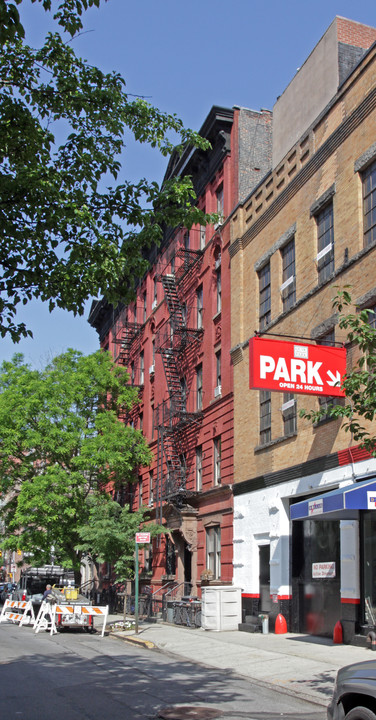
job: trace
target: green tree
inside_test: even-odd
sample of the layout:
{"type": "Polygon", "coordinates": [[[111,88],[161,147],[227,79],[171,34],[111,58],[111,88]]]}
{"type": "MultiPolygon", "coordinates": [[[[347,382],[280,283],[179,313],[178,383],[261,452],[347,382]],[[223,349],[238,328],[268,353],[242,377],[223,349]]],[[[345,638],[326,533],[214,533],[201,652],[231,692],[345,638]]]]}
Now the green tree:
{"type": "Polygon", "coordinates": [[[353,440],[376,456],[376,437],[374,433],[375,428],[372,424],[376,416],[376,336],[375,313],[373,309],[354,307],[349,289],[346,287],[338,290],[333,302],[333,308],[338,314],[338,327],[347,332],[347,346],[351,347],[357,359],[353,367],[348,369],[342,380],[341,386],[345,393],[346,399],[344,403],[328,406],[320,411],[311,411],[301,410],[300,415],[314,423],[318,422],[325,416],[344,420],[343,426],[346,431],[351,433],[353,440]]]}
{"type": "Polygon", "coordinates": [[[81,554],[77,549],[80,540],[79,529],[89,521],[92,500],[101,497],[107,500],[109,487],[117,488],[136,479],[138,466],[151,463],[151,454],[141,432],[125,424],[118,418],[131,408],[137,399],[137,391],[127,384],[128,376],[124,368],[115,365],[107,352],[99,351],[89,356],[70,350],[56,358],[42,371],[33,370],[23,362],[22,355],[16,355],[11,362],[4,362],[0,371],[0,474],[1,512],[5,529],[3,548],[15,549],[19,548],[31,554],[31,560],[38,565],[50,561],[52,547],[55,560],[79,573],[81,554]]]}
{"type": "Polygon", "coordinates": [[[132,297],[135,279],[143,275],[147,268],[144,250],[161,241],[163,227],[208,222],[210,217],[193,206],[195,196],[190,178],[173,178],[162,187],[145,179],[132,183],[124,179],[121,158],[127,134],[168,156],[174,150],[170,137],[176,138],[180,152],[188,143],[204,150],[210,145],[195,133],[186,129],[176,116],[159,111],[143,99],[127,96],[124,79],[116,72],[106,74],[75,55],[71,41],[82,28],[82,13],[90,6],[100,6],[100,0],[37,0],[48,13],[55,6],[53,17],[58,31],[48,34],[42,47],[36,50],[27,44],[22,19],[22,0],[0,0],[0,336],[10,335],[15,342],[32,332],[16,318],[19,303],[27,304],[33,297],[48,302],[50,310],[57,306],[82,315],[87,298],[105,295],[110,302],[127,301],[132,297]]]}
{"type": "Polygon", "coordinates": [[[81,540],[77,547],[80,551],[89,553],[92,558],[99,563],[108,562],[113,566],[117,581],[123,581],[134,578],[135,534],[140,530],[150,532],[152,538],[167,531],[166,529],[154,523],[148,522],[149,516],[147,508],[143,507],[131,513],[128,505],[122,507],[116,502],[102,496],[90,498],[90,510],[89,521],[77,530],[81,540]]]}

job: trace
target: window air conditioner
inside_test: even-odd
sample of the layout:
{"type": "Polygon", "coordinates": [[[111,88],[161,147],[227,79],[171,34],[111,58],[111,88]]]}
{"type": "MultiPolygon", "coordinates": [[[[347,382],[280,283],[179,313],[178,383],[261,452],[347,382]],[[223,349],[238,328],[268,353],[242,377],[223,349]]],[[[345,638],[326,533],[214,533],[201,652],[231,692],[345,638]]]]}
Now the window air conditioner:
{"type": "Polygon", "coordinates": [[[215,269],[218,269],[221,265],[221,257],[219,257],[215,262],[215,269]]]}
{"type": "Polygon", "coordinates": [[[219,385],[215,387],[214,392],[214,397],[217,397],[221,395],[221,385],[219,385]]]}
{"type": "Polygon", "coordinates": [[[149,368],[149,375],[154,374],[155,370],[155,366],[153,363],[149,368]]]}

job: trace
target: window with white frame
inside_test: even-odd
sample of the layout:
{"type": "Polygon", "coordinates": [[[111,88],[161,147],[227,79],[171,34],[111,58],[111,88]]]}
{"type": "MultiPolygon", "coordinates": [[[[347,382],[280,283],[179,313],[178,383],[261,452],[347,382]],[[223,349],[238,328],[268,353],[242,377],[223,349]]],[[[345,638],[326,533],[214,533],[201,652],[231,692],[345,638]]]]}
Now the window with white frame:
{"type": "Polygon", "coordinates": [[[221,267],[219,266],[216,270],[216,312],[220,314],[222,307],[222,302],[221,298],[222,294],[221,285],[221,267]]]}
{"type": "Polygon", "coordinates": [[[154,502],[154,480],[153,471],[150,471],[149,474],[149,505],[152,506],[154,502]]]}
{"type": "Polygon", "coordinates": [[[220,579],[221,575],[221,529],[219,525],[206,528],[206,568],[210,570],[214,579],[220,579]]]}
{"type": "Polygon", "coordinates": [[[141,507],[143,502],[143,483],[142,478],[139,478],[138,485],[138,495],[139,507],[141,507]]]}
{"type": "Polygon", "coordinates": [[[196,293],[197,311],[197,329],[202,329],[203,325],[203,287],[201,284],[197,289],[196,293]]]}
{"type": "MultiPolygon", "coordinates": [[[[322,410],[326,411],[332,406],[336,405],[340,402],[340,398],[333,396],[319,396],[318,399],[320,412],[322,410]]],[[[335,332],[334,328],[324,335],[321,336],[317,341],[317,345],[335,346],[335,332]]],[[[322,417],[321,422],[327,420],[332,419],[327,413],[322,417]]]]}
{"type": "Polygon", "coordinates": [[[216,370],[216,386],[217,394],[221,394],[221,350],[217,350],[215,354],[216,370]]]}
{"type": "Polygon", "coordinates": [[[221,485],[221,438],[220,436],[214,439],[214,485],[221,485]]]}
{"type": "Polygon", "coordinates": [[[196,489],[197,491],[201,491],[202,487],[202,463],[203,455],[202,446],[197,446],[196,449],[196,489]]]}
{"type": "Polygon", "coordinates": [[[197,411],[201,411],[203,406],[203,374],[202,363],[196,367],[196,407],[197,411]]]}
{"type": "Polygon", "coordinates": [[[144,354],[143,350],[140,354],[140,385],[143,385],[144,383],[145,366],[144,365],[144,354]]]}
{"type": "Polygon", "coordinates": [[[271,392],[267,390],[260,390],[260,446],[270,442],[271,438],[271,392]]]}
{"type": "Polygon", "coordinates": [[[259,282],[259,327],[261,331],[270,323],[271,317],[271,286],[270,265],[270,261],[258,272],[259,282]]]}
{"type": "Polygon", "coordinates": [[[223,220],[224,216],[224,199],[223,182],[218,188],[216,192],[216,211],[219,216],[219,221],[221,222],[223,220]]]}
{"type": "Polygon", "coordinates": [[[376,241],[376,160],[365,170],[362,177],[363,185],[363,203],[364,225],[364,246],[368,247],[376,241]]]}
{"type": "Polygon", "coordinates": [[[282,264],[282,280],[281,291],[283,307],[283,311],[286,312],[295,305],[296,297],[295,265],[295,242],[293,237],[281,250],[282,264]]]}
{"type": "Polygon", "coordinates": [[[146,322],[147,314],[147,295],[146,290],[143,294],[143,320],[144,324],[146,322]]]}
{"type": "Polygon", "coordinates": [[[333,212],[333,203],[331,202],[317,213],[315,217],[317,226],[317,251],[318,249],[317,260],[318,280],[320,284],[325,281],[331,276],[334,271],[334,235],[333,212]]]}
{"type": "Polygon", "coordinates": [[[200,231],[199,229],[200,235],[200,248],[202,251],[205,247],[206,243],[206,226],[202,225],[200,225],[200,231]]]}
{"type": "Polygon", "coordinates": [[[184,249],[187,250],[189,249],[190,245],[190,234],[188,230],[187,229],[184,233],[184,237],[183,239],[184,245],[184,249]]]}
{"type": "Polygon", "coordinates": [[[284,435],[289,435],[295,433],[297,429],[297,406],[294,394],[292,393],[284,393],[283,396],[282,412],[283,420],[283,429],[284,435]]]}
{"type": "Polygon", "coordinates": [[[155,308],[157,305],[157,278],[158,277],[154,276],[153,283],[153,303],[152,307],[155,308]]]}

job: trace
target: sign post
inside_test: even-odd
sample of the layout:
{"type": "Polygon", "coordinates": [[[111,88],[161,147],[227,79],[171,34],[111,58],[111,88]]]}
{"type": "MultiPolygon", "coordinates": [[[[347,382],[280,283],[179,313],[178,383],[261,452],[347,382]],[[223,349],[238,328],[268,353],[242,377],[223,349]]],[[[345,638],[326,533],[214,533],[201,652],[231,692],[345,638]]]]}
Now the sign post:
{"type": "Polygon", "coordinates": [[[135,534],[135,634],[138,634],[139,608],[138,609],[139,599],[139,564],[138,545],[150,543],[150,532],[140,532],[135,534]]]}

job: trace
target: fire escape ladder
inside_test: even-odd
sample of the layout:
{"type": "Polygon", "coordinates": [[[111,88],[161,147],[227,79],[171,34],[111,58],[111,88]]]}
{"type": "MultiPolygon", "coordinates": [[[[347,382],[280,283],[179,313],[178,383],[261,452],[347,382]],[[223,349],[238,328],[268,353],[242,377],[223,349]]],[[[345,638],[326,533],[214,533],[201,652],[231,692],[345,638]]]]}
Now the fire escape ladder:
{"type": "Polygon", "coordinates": [[[180,330],[184,325],[183,308],[180,302],[178,295],[175,277],[173,274],[162,275],[161,280],[170,316],[171,323],[174,330],[180,330]]]}
{"type": "Polygon", "coordinates": [[[159,351],[161,355],[165,373],[170,401],[171,419],[170,425],[172,426],[173,422],[173,419],[181,415],[185,410],[185,404],[183,396],[181,381],[176,360],[176,353],[172,347],[162,348],[159,351]]]}

